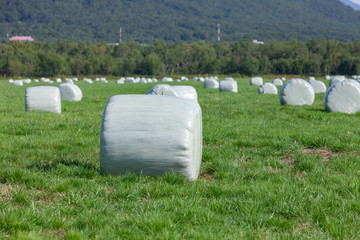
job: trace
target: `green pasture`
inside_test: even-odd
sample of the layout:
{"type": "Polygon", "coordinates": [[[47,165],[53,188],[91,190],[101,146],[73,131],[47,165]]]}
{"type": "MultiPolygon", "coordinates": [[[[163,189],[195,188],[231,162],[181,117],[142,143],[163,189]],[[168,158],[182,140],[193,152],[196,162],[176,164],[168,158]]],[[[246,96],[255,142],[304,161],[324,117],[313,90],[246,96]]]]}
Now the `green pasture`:
{"type": "Polygon", "coordinates": [[[156,83],[118,85],[112,80],[107,84],[96,82],[91,85],[77,82],[83,93],[83,100],[79,102],[63,102],[61,115],[42,112],[25,112],[24,95],[27,86],[48,85],[38,83],[17,87],[0,80],[0,239],[308,239],[360,239],[360,114],[351,115],[325,112],[323,100],[325,94],[317,94],[313,106],[281,106],[278,95],[258,95],[256,86],[250,86],[248,78],[238,79],[239,93],[233,93],[203,88],[203,83],[190,81],[172,84],[195,86],[203,116],[203,155],[199,179],[193,182],[171,174],[159,177],[130,175],[120,176],[101,176],[99,163],[100,133],[103,110],[108,99],[113,95],[126,94],[145,94],[156,83]]]}

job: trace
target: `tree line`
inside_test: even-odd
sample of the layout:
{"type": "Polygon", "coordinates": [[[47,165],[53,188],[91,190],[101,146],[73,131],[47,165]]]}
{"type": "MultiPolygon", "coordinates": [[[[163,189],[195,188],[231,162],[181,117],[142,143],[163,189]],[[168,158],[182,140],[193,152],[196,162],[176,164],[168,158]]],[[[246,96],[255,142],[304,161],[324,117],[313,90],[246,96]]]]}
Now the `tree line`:
{"type": "Polygon", "coordinates": [[[141,75],[154,76],[177,75],[212,74],[238,74],[250,76],[254,75],[273,74],[280,75],[287,74],[312,75],[316,76],[340,74],[345,75],[360,75],[360,39],[346,43],[335,40],[311,40],[304,42],[299,41],[283,42],[268,42],[263,45],[255,45],[251,39],[245,39],[237,42],[223,42],[212,44],[203,42],[189,43],[174,43],[156,42],[145,46],[136,42],[123,42],[117,45],[109,45],[105,43],[93,43],[73,42],[65,40],[59,40],[53,43],[35,42],[21,42],[13,41],[7,44],[0,44],[0,74],[4,77],[38,77],[94,75],[107,75],[120,76],[141,75]]]}

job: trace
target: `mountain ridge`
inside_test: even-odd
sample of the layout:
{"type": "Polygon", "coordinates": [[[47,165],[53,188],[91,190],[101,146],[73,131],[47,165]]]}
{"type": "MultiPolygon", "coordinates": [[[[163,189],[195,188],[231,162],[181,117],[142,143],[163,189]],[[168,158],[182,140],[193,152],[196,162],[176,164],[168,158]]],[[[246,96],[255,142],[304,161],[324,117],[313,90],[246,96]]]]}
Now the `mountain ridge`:
{"type": "Polygon", "coordinates": [[[357,29],[360,24],[360,14],[337,0],[244,0],[240,1],[232,0],[199,0],[195,2],[188,0],[179,1],[171,0],[154,0],[150,2],[143,0],[104,0],[100,1],[90,0],[0,0],[3,7],[0,11],[0,25],[5,26],[0,29],[1,42],[8,40],[6,36],[23,35],[31,35],[38,41],[54,41],[61,39],[89,42],[119,42],[119,29],[122,28],[122,41],[137,41],[143,43],[150,43],[155,41],[178,42],[192,42],[202,40],[208,42],[217,42],[217,24],[221,23],[221,40],[226,41],[237,41],[244,38],[252,38],[264,41],[283,41],[317,39],[336,39],[342,41],[351,41],[360,36],[360,30],[357,29]]]}

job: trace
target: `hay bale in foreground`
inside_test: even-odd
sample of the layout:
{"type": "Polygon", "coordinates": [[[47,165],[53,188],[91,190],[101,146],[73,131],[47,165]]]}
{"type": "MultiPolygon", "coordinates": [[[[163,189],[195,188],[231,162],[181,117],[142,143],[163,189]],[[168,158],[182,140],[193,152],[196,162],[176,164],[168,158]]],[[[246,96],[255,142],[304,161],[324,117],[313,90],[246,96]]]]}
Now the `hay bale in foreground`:
{"type": "Polygon", "coordinates": [[[258,89],[258,93],[261,94],[273,94],[277,95],[278,94],[278,90],[276,86],[274,84],[270,83],[265,83],[261,85],[260,85],[258,89]]]}
{"type": "Polygon", "coordinates": [[[325,107],[326,111],[331,112],[339,112],[344,113],[353,114],[360,111],[360,83],[354,80],[347,80],[335,84],[330,87],[326,93],[324,99],[325,107]]]}
{"type": "Polygon", "coordinates": [[[238,89],[237,82],[232,80],[222,80],[221,82],[220,80],[219,87],[219,91],[222,92],[233,92],[237,93],[238,91],[238,89]]]}
{"type": "Polygon", "coordinates": [[[61,97],[59,88],[50,86],[38,86],[36,87],[30,87],[26,89],[25,94],[25,111],[43,111],[57,113],[61,114],[61,97]]]}
{"type": "Polygon", "coordinates": [[[58,86],[61,96],[61,100],[70,101],[81,101],[82,97],[82,92],[80,88],[76,85],[72,83],[63,83],[59,85],[58,86]]]}
{"type": "Polygon", "coordinates": [[[198,176],[201,162],[202,152],[202,122],[201,109],[197,102],[169,96],[139,95],[118,95],[110,98],[105,108],[102,122],[100,144],[100,168],[102,174],[112,174],[117,175],[129,173],[134,173],[146,175],[161,175],[167,173],[177,173],[190,180],[196,180],[198,176]]]}
{"type": "Polygon", "coordinates": [[[179,93],[180,97],[181,98],[189,100],[193,100],[197,101],[197,92],[195,88],[191,86],[172,86],[172,88],[173,88],[179,93]]]}
{"type": "Polygon", "coordinates": [[[302,79],[291,79],[291,80],[285,83],[281,89],[280,94],[280,103],[283,105],[293,105],[297,106],[306,105],[312,105],[314,101],[315,97],[315,93],[313,87],[306,81],[302,79]]]}

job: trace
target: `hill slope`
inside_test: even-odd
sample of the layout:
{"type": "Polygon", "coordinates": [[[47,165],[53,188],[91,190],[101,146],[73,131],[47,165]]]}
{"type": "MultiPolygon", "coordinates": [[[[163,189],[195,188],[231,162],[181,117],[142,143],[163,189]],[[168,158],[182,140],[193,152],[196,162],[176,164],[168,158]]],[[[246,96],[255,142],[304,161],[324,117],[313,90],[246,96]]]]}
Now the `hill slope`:
{"type": "Polygon", "coordinates": [[[188,0],[156,0],[150,1],[140,0],[28,0],[0,0],[1,7],[0,14],[0,31],[1,41],[5,41],[8,32],[10,36],[17,35],[31,35],[39,41],[53,41],[59,38],[80,41],[99,42],[97,41],[117,42],[119,38],[119,28],[123,27],[123,41],[137,41],[145,43],[161,40],[173,42],[180,41],[195,41],[202,40],[213,42],[217,40],[217,23],[221,23],[221,36],[223,41],[236,41],[242,38],[253,38],[266,41],[275,40],[279,41],[288,40],[306,40],[311,38],[322,39],[336,39],[344,41],[350,41],[360,36],[360,14],[337,0],[203,0],[192,1],[188,0]]]}
{"type": "Polygon", "coordinates": [[[356,3],[355,1],[347,0],[339,0],[342,2],[346,5],[351,7],[355,10],[357,11],[360,10],[360,4],[356,3]]]}

